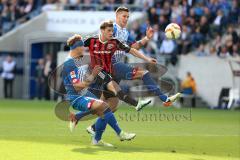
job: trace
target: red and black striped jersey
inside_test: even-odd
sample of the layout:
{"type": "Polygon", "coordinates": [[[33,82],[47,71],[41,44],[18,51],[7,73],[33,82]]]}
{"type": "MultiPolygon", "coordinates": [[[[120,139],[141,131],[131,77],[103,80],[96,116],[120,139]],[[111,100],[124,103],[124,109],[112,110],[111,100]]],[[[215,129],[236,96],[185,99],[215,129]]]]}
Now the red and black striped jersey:
{"type": "Polygon", "coordinates": [[[116,50],[122,50],[126,52],[129,52],[131,48],[126,44],[122,43],[122,42],[115,38],[113,38],[110,40],[106,42],[102,42],[99,38],[100,35],[93,35],[95,36],[86,37],[84,40],[84,46],[89,48],[90,57],[91,61],[91,67],[93,68],[97,65],[99,65],[103,67],[103,71],[104,70],[109,73],[112,73],[112,57],[116,50]]]}

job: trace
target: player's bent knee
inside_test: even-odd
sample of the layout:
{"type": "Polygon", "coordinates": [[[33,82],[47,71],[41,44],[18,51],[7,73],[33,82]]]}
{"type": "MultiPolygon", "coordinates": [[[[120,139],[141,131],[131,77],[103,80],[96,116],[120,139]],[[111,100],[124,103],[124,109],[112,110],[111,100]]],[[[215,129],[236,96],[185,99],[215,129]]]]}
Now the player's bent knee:
{"type": "Polygon", "coordinates": [[[108,90],[112,91],[113,92],[116,94],[116,92],[120,89],[118,85],[115,81],[110,81],[107,85],[108,90]]]}
{"type": "Polygon", "coordinates": [[[103,113],[107,108],[109,108],[108,104],[106,102],[102,102],[99,106],[99,111],[100,109],[103,113]]]}
{"type": "Polygon", "coordinates": [[[134,77],[132,78],[137,79],[141,79],[148,71],[147,70],[139,69],[136,73],[134,77]]]}
{"type": "Polygon", "coordinates": [[[115,97],[114,98],[110,98],[108,101],[108,103],[112,112],[115,112],[117,110],[118,102],[119,104],[119,99],[115,97]]]}
{"type": "Polygon", "coordinates": [[[101,107],[105,109],[108,108],[108,104],[106,102],[102,102],[101,107]]]}
{"type": "Polygon", "coordinates": [[[107,108],[107,104],[101,100],[98,100],[94,101],[94,102],[91,107],[92,110],[96,111],[96,113],[100,113],[105,112],[103,111],[107,108]]]}

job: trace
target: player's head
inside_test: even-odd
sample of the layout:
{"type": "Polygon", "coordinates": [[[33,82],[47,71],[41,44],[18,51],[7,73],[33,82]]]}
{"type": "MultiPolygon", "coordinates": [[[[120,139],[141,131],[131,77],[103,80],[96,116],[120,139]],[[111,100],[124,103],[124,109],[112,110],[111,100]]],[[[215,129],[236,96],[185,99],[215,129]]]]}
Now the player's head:
{"type": "Polygon", "coordinates": [[[129,9],[127,7],[121,6],[117,8],[115,12],[116,14],[116,22],[119,26],[123,27],[127,27],[126,26],[128,22],[129,16],[129,9]]]}
{"type": "Polygon", "coordinates": [[[6,61],[10,63],[10,61],[11,63],[13,59],[11,55],[9,55],[6,57],[6,61]]]}
{"type": "Polygon", "coordinates": [[[104,40],[110,40],[112,38],[113,34],[113,21],[109,20],[105,20],[107,21],[103,21],[100,26],[101,34],[102,38],[104,38],[104,40]]]}
{"type": "Polygon", "coordinates": [[[75,34],[75,35],[71,37],[67,40],[67,44],[70,48],[71,51],[76,51],[74,52],[82,53],[84,49],[84,43],[82,39],[81,35],[75,34]]]}
{"type": "Polygon", "coordinates": [[[188,71],[187,74],[188,77],[191,77],[191,72],[188,71]]]}

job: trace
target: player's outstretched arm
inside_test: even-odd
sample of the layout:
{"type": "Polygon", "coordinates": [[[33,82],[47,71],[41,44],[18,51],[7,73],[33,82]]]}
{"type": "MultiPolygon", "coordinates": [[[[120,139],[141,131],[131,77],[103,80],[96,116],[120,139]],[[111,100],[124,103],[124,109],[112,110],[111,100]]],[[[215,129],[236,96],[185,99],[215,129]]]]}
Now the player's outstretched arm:
{"type": "Polygon", "coordinates": [[[131,47],[137,49],[138,50],[149,42],[150,39],[152,39],[154,32],[153,28],[152,27],[148,27],[146,31],[146,36],[140,40],[135,43],[131,45],[131,47]]]}
{"type": "Polygon", "coordinates": [[[131,54],[134,56],[144,60],[144,61],[148,61],[146,62],[156,64],[157,62],[157,60],[153,58],[148,57],[143,54],[137,50],[133,48],[131,48],[129,52],[131,54]]]}

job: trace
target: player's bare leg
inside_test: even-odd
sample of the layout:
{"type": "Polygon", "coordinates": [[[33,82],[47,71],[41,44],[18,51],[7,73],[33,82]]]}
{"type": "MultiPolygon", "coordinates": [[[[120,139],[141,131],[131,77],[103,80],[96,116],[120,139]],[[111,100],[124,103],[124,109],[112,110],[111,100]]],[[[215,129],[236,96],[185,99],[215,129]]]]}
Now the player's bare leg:
{"type": "Polygon", "coordinates": [[[138,101],[134,99],[128,95],[124,93],[123,92],[120,87],[115,81],[112,81],[107,84],[107,88],[108,90],[113,92],[119,99],[125,102],[134,106],[137,111],[139,111],[150,103],[151,103],[151,100],[141,100],[139,99],[138,101]]]}

